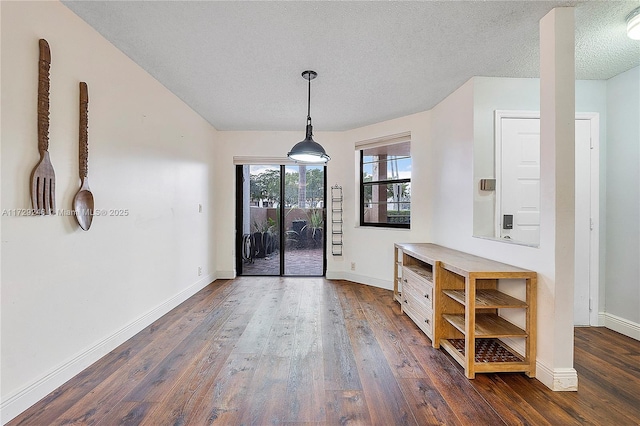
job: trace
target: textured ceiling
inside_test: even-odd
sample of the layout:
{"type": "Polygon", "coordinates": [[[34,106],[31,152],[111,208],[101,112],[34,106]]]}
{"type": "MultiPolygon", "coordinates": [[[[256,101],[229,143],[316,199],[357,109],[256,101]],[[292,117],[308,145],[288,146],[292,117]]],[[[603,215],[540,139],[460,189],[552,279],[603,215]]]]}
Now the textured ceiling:
{"type": "Polygon", "coordinates": [[[607,79],[640,64],[640,42],[627,39],[624,17],[640,3],[636,1],[530,1],[316,2],[230,1],[62,1],[65,5],[195,110],[219,130],[305,130],[308,82],[299,75],[306,69],[314,69],[319,75],[312,83],[311,114],[316,131],[345,130],[430,109],[472,76],[538,77],[538,21],[555,6],[576,5],[576,71],[578,79],[607,79]]]}

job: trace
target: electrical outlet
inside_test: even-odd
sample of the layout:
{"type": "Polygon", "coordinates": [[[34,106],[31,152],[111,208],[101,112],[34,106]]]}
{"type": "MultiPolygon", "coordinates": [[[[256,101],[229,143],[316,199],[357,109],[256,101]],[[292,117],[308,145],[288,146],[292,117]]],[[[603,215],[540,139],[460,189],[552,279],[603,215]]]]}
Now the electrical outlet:
{"type": "Polygon", "coordinates": [[[354,271],[356,270],[356,264],[355,262],[351,262],[351,270],[354,271]]]}
{"type": "Polygon", "coordinates": [[[198,267],[198,276],[201,276],[202,274],[202,267],[198,267]]]}

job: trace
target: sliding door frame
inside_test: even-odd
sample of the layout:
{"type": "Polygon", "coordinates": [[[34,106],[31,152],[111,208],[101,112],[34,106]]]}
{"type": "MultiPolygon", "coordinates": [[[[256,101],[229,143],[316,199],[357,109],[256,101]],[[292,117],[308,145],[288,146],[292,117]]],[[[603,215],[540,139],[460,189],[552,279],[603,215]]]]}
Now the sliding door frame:
{"type": "MultiPolygon", "coordinates": [[[[327,167],[323,164],[323,217],[324,221],[322,250],[323,254],[322,271],[322,275],[285,275],[285,209],[284,205],[285,183],[285,172],[286,166],[292,164],[279,162],[269,164],[265,161],[264,165],[278,165],[280,169],[280,213],[278,218],[279,224],[278,238],[280,242],[279,259],[279,275],[272,276],[302,277],[322,277],[326,276],[327,264],[327,167]]],[[[249,164],[236,163],[236,198],[235,229],[235,251],[236,275],[242,275],[243,267],[243,241],[242,237],[239,233],[243,226],[243,201],[244,197],[243,184],[244,177],[243,168],[249,164]]]]}

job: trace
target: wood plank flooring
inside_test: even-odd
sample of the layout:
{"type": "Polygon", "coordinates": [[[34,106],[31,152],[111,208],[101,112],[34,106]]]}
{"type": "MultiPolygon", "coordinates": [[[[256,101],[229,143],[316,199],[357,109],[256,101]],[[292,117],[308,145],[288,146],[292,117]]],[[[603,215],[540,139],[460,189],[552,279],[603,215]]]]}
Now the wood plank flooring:
{"type": "Polygon", "coordinates": [[[429,340],[394,303],[390,291],[347,282],[312,278],[246,277],[214,282],[17,417],[8,425],[274,425],[535,425],[640,425],[640,342],[603,328],[576,328],[575,367],[579,375],[579,392],[552,392],[541,383],[522,374],[478,374],[475,380],[467,380],[462,370],[445,352],[431,348],[429,340]]]}

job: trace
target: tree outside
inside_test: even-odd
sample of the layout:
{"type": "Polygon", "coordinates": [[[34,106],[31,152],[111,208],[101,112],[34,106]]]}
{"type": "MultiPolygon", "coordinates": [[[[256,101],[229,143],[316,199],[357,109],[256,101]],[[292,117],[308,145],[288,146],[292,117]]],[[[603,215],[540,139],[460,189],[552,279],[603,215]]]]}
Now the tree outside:
{"type": "MultiPolygon", "coordinates": [[[[307,168],[305,173],[306,181],[304,194],[306,199],[304,203],[299,202],[300,190],[300,173],[296,171],[287,170],[284,177],[285,181],[285,188],[284,201],[285,207],[318,207],[318,202],[323,200],[324,196],[324,181],[323,170],[316,168],[307,168]]],[[[251,202],[257,204],[261,201],[270,205],[279,202],[280,184],[280,174],[279,170],[273,169],[268,169],[258,173],[250,175],[250,190],[251,202]]]]}

